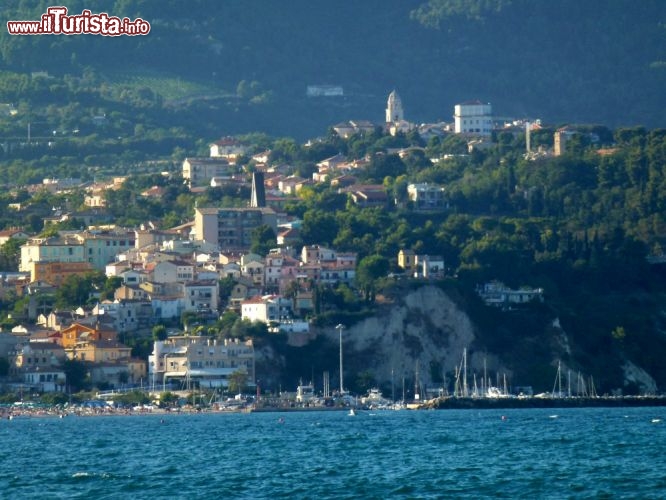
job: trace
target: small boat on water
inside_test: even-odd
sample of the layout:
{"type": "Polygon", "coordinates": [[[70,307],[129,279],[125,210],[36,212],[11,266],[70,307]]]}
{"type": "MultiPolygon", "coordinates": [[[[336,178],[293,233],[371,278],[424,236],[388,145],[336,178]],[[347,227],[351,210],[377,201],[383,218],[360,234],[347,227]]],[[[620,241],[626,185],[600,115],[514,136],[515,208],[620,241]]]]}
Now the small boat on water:
{"type": "Polygon", "coordinates": [[[356,416],[356,412],[354,408],[351,408],[349,411],[348,415],[351,416],[356,416]]]}

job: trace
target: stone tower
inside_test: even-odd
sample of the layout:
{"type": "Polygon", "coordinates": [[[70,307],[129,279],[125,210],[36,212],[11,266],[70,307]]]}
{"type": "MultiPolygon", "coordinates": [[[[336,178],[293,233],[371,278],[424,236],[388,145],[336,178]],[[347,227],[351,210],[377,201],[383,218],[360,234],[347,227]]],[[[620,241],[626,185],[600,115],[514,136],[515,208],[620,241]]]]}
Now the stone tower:
{"type": "Polygon", "coordinates": [[[397,92],[394,90],[389,94],[387,103],[386,114],[386,123],[392,123],[398,122],[404,120],[404,114],[401,99],[397,92]]]}

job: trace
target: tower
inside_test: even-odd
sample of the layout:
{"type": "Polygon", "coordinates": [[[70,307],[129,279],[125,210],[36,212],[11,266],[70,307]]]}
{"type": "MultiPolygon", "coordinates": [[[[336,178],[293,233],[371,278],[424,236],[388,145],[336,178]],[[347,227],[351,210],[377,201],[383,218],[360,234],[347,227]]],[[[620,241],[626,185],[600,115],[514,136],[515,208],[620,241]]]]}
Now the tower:
{"type": "Polygon", "coordinates": [[[393,123],[405,120],[404,119],[404,113],[401,98],[395,90],[389,94],[387,102],[386,115],[386,123],[393,123]]]}
{"type": "Polygon", "coordinates": [[[266,207],[266,199],[264,181],[264,176],[263,172],[254,172],[252,175],[252,183],[251,198],[250,207],[257,208],[266,207]]]}

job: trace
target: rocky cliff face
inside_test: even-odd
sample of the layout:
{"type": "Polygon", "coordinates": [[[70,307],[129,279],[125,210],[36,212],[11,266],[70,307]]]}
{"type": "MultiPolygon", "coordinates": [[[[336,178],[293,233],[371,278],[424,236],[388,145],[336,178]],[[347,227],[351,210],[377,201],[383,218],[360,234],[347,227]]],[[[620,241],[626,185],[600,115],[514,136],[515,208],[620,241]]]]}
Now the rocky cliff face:
{"type": "MultiPolygon", "coordinates": [[[[407,294],[399,301],[381,306],[378,314],[344,330],[343,345],[345,360],[345,372],[355,369],[370,372],[379,384],[388,385],[392,380],[397,384],[404,377],[413,384],[417,371],[420,383],[429,387],[440,386],[445,376],[450,383],[456,367],[460,367],[465,349],[470,353],[467,358],[468,372],[470,379],[475,370],[480,376],[483,372],[484,358],[487,371],[504,370],[496,357],[471,350],[476,338],[474,326],[467,315],[439,288],[432,286],[424,286],[407,294]]],[[[321,332],[329,336],[332,341],[337,341],[337,330],[321,332]]]]}
{"type": "MultiPolygon", "coordinates": [[[[486,324],[483,333],[471,320],[467,313],[439,287],[427,285],[417,289],[405,290],[389,301],[378,305],[376,314],[343,330],[345,388],[352,388],[357,377],[366,376],[366,382],[379,385],[384,391],[393,386],[397,398],[405,381],[407,395],[413,394],[416,379],[421,389],[446,387],[451,392],[457,374],[462,369],[463,357],[466,358],[468,388],[473,391],[475,380],[480,389],[484,372],[488,378],[488,385],[503,386],[505,378],[509,387],[530,386],[537,392],[551,392],[559,365],[562,387],[566,388],[570,378],[585,378],[587,388],[592,382],[587,366],[576,366],[572,341],[557,319],[543,315],[522,324],[522,329],[515,328],[524,313],[480,310],[486,324]]],[[[257,369],[266,387],[277,386],[280,380],[286,388],[296,384],[299,379],[306,381],[313,375],[319,391],[322,371],[329,370],[331,388],[338,388],[338,329],[328,327],[313,330],[307,340],[276,350],[277,345],[265,344],[257,352],[257,369]]],[[[655,381],[643,368],[628,362],[622,367],[624,385],[633,384],[645,393],[654,393],[658,389],[655,381]]],[[[612,385],[601,392],[616,391],[612,385]]],[[[605,367],[602,375],[613,367],[605,367]]]]}

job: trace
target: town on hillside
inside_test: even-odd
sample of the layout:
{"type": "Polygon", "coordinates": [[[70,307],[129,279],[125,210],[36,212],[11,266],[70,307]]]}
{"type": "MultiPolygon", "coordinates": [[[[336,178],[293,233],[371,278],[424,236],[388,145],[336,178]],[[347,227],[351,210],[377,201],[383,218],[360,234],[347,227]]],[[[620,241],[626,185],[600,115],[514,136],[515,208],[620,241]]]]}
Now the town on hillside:
{"type": "MultiPolygon", "coordinates": [[[[109,199],[129,180],[126,176],[88,182],[70,178],[48,178],[38,185],[20,187],[27,195],[10,207],[18,215],[34,209],[31,200],[46,192],[63,196],[83,189],[85,211],[77,207],[53,207],[43,219],[43,228],[12,227],[0,232],[0,244],[21,243],[16,249],[17,269],[3,271],[0,292],[5,300],[20,300],[0,333],[0,357],[8,361],[4,389],[15,394],[68,393],[80,389],[175,391],[196,388],[234,392],[259,390],[256,369],[256,352],[251,332],[285,336],[290,346],[305,346],[319,334],[312,321],[322,310],[320,290],[344,286],[353,296],[365,293],[367,280],[388,277],[430,281],[453,276],[443,256],[425,253],[416,248],[401,248],[378,277],[356,252],[338,250],[329,240],[303,245],[301,235],[303,220],[284,209],[297,202],[303,188],[325,183],[346,199],[349,207],[383,209],[397,205],[422,214],[445,214],[451,208],[446,185],[432,182],[407,182],[404,198],[399,199],[382,184],[363,183],[359,174],[373,162],[372,154],[359,158],[338,153],[317,162],[309,178],[296,174],[293,167],[267,150],[259,151],[237,137],[223,137],[209,145],[209,156],[183,158],[181,174],[185,192],[199,195],[214,187],[249,194],[241,206],[195,206],[193,219],[167,228],[148,220],[132,228],[118,225],[108,210],[109,199]],[[103,278],[91,285],[75,307],[60,307],[52,297],[82,290],[82,283],[95,273],[103,278]],[[216,326],[232,317],[224,336],[216,326]]],[[[584,133],[593,142],[593,134],[570,127],[556,129],[552,148],[530,144],[530,134],[542,127],[540,120],[516,120],[497,124],[490,104],[473,100],[455,105],[452,123],[417,124],[407,121],[400,96],[395,90],[387,98],[386,121],[378,126],[387,137],[416,133],[424,142],[456,135],[466,146],[465,155],[491,147],[497,131],[525,137],[524,157],[529,160],[562,155],[570,140],[584,133]]],[[[477,293],[488,304],[506,310],[517,304],[544,300],[542,288],[513,289],[495,281],[478,285],[477,293]]],[[[341,139],[377,131],[378,125],[364,120],[351,120],[331,127],[341,139]]],[[[155,184],[129,203],[159,202],[167,188],[155,184]]],[[[416,153],[425,155],[426,147],[412,146],[373,154],[405,156],[416,153]]],[[[446,157],[429,157],[430,164],[446,161],[446,157]]]]}

